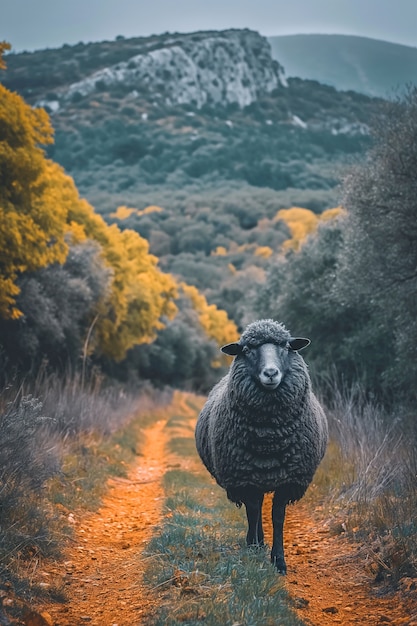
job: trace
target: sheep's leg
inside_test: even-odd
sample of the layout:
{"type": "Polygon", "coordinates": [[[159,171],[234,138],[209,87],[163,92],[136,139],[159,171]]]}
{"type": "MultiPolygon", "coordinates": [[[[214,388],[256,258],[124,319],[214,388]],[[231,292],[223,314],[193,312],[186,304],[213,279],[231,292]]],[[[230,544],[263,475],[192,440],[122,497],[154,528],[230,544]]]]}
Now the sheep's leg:
{"type": "Polygon", "coordinates": [[[283,530],[285,515],[286,505],[274,495],[272,511],[273,535],[273,545],[271,553],[271,561],[279,573],[285,575],[287,570],[286,567],[284,555],[283,536],[283,530]]]}
{"type": "Polygon", "coordinates": [[[244,502],[246,510],[248,525],[248,530],[246,539],[248,547],[253,545],[260,546],[264,545],[264,535],[262,525],[262,506],[264,497],[264,493],[247,500],[244,502]]]}

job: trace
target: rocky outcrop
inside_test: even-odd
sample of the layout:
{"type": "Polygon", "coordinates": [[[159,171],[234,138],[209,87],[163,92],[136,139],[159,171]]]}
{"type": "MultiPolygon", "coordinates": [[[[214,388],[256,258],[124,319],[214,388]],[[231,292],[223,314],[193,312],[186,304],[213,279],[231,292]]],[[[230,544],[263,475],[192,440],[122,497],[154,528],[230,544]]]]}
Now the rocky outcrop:
{"type": "Polygon", "coordinates": [[[161,41],[159,46],[147,49],[125,61],[98,71],[78,82],[72,84],[61,94],[66,100],[77,94],[85,97],[98,89],[108,89],[118,84],[122,84],[140,94],[146,94],[168,105],[177,104],[189,104],[200,109],[205,104],[223,106],[234,103],[243,108],[255,101],[262,95],[285,85],[282,69],[278,63],[272,59],[270,46],[266,38],[253,31],[247,30],[230,30],[214,32],[204,32],[187,35],[174,35],[161,41]]]}

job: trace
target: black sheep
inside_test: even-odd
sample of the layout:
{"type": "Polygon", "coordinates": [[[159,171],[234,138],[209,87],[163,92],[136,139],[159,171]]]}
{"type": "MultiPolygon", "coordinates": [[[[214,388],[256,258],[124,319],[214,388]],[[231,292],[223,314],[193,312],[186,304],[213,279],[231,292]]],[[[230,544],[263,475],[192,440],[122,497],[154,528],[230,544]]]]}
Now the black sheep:
{"type": "Polygon", "coordinates": [[[274,492],[272,515],[273,527],[273,541],[271,560],[279,573],[286,574],[283,544],[283,528],[286,504],[299,500],[304,494],[325,452],[328,436],[327,421],[323,410],[312,391],[307,365],[297,352],[311,343],[308,339],[292,337],[283,325],[271,320],[261,320],[248,325],[238,343],[227,344],[221,351],[235,357],[228,374],[213,388],[200,414],[196,428],[196,445],[201,459],[218,484],[226,490],[228,498],[238,505],[245,504],[248,522],[247,545],[263,545],[262,506],[265,492],[274,492]]]}

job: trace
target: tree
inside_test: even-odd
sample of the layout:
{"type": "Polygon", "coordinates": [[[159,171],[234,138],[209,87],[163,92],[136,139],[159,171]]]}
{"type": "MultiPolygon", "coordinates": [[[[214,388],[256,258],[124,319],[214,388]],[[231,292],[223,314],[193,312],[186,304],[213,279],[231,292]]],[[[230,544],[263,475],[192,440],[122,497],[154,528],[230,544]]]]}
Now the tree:
{"type": "Polygon", "coordinates": [[[208,304],[204,296],[194,287],[181,283],[178,297],[176,301],[179,311],[175,319],[169,321],[164,329],[158,333],[158,337],[152,344],[140,346],[131,351],[127,359],[131,369],[136,367],[140,375],[151,379],[154,384],[167,384],[206,393],[224,372],[228,360],[219,353],[219,346],[237,340],[238,336],[235,324],[228,318],[226,313],[215,306],[208,304]]]}
{"type": "MultiPolygon", "coordinates": [[[[344,182],[344,204],[349,212],[343,256],[340,266],[338,288],[342,300],[368,304],[374,311],[374,326],[381,329],[380,335],[381,339],[391,338],[392,351],[386,363],[384,379],[387,389],[401,391],[406,397],[415,399],[417,386],[417,134],[417,88],[412,88],[403,99],[387,102],[373,125],[374,144],[365,163],[353,169],[344,182]]],[[[374,350],[380,352],[382,347],[380,342],[374,344],[374,350]]]]}
{"type": "Polygon", "coordinates": [[[103,218],[94,211],[87,201],[79,198],[77,190],[72,179],[64,174],[60,167],[53,164],[61,193],[61,200],[68,208],[68,222],[71,227],[72,236],[79,240],[92,239],[100,244],[104,263],[112,269],[113,276],[108,295],[101,314],[96,326],[99,348],[104,355],[117,360],[123,359],[129,349],[137,344],[152,341],[157,333],[164,325],[160,318],[172,318],[176,312],[174,301],[177,291],[177,286],[173,277],[162,272],[158,266],[158,259],[149,253],[149,243],[134,231],[127,229],[122,231],[115,225],[108,226],[103,218]]]}
{"type": "Polygon", "coordinates": [[[218,357],[218,348],[213,340],[209,339],[202,331],[196,313],[185,299],[180,298],[178,304],[179,312],[175,319],[167,323],[166,327],[158,333],[158,336],[153,344],[137,346],[133,351],[133,355],[129,355],[128,360],[135,364],[140,376],[152,380],[153,385],[169,385],[203,393],[207,393],[224,371],[212,368],[212,364],[218,357]]]}
{"type": "Polygon", "coordinates": [[[52,142],[52,129],[46,111],[32,109],[23,100],[0,85],[0,318],[16,320],[24,314],[15,301],[26,278],[45,267],[65,264],[70,247],[90,239],[99,245],[101,262],[111,275],[110,284],[97,307],[99,317],[95,329],[97,351],[116,359],[122,359],[131,346],[154,339],[157,330],[163,328],[162,317],[170,319],[175,313],[176,282],[171,276],[160,271],[157,258],[149,254],[148,242],[132,230],[121,231],[116,225],[108,226],[87,201],[80,198],[73,180],[65,174],[61,167],[46,158],[41,147],[52,142]]]}
{"type": "Polygon", "coordinates": [[[208,337],[215,340],[219,346],[238,340],[238,333],[235,323],[229,319],[226,312],[213,304],[209,304],[204,296],[200,293],[196,287],[187,285],[182,282],[181,287],[183,292],[190,300],[194,309],[197,313],[200,324],[208,337]]]}
{"type": "Polygon", "coordinates": [[[258,291],[252,307],[261,317],[271,317],[284,323],[296,335],[305,335],[312,339],[312,343],[308,350],[308,361],[311,365],[313,374],[322,378],[331,375],[334,368],[340,372],[345,380],[352,381],[359,376],[358,365],[370,346],[353,342],[357,328],[366,325],[366,311],[359,312],[354,306],[343,306],[338,300],[334,291],[339,254],[343,244],[344,218],[321,223],[316,233],[309,237],[297,252],[291,250],[284,256],[278,257],[269,269],[265,285],[258,291]]]}
{"type": "Polygon", "coordinates": [[[6,64],[3,58],[4,52],[11,49],[11,45],[7,42],[5,41],[1,41],[0,44],[0,69],[4,70],[5,68],[6,70],[6,64]]]}
{"type": "Polygon", "coordinates": [[[8,357],[9,365],[16,365],[25,370],[39,366],[43,358],[47,358],[49,364],[55,367],[64,366],[69,362],[75,366],[83,354],[83,348],[89,329],[101,307],[100,303],[105,300],[112,276],[111,270],[103,265],[100,245],[87,240],[83,243],[71,247],[65,263],[62,265],[55,263],[34,272],[25,272],[18,280],[19,294],[16,302],[23,315],[17,320],[0,320],[0,342],[8,357]]]}
{"type": "Polygon", "coordinates": [[[308,209],[297,207],[293,207],[289,209],[282,209],[278,211],[275,217],[275,221],[284,221],[291,233],[291,238],[285,241],[283,245],[284,250],[299,250],[306,238],[317,230],[320,221],[326,221],[335,217],[342,212],[341,208],[328,209],[319,215],[308,209]]]}
{"type": "Polygon", "coordinates": [[[0,84],[0,316],[8,318],[17,318],[22,314],[15,305],[15,298],[20,291],[16,283],[17,278],[22,272],[31,271],[44,267],[51,263],[64,261],[68,250],[65,238],[67,227],[64,210],[55,200],[54,193],[47,193],[50,189],[43,151],[40,146],[52,143],[52,129],[46,112],[41,109],[35,110],[30,107],[16,94],[10,92],[0,84]]]}

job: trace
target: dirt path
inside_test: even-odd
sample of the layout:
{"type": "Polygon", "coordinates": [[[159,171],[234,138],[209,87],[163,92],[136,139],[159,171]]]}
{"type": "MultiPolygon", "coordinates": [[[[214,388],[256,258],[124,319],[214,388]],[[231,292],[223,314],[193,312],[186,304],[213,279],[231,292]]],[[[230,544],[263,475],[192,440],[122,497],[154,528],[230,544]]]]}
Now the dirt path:
{"type": "MultiPolygon", "coordinates": [[[[115,479],[110,482],[110,489],[99,511],[80,520],[74,519],[75,541],[67,551],[64,564],[56,567],[56,571],[49,571],[48,576],[63,577],[68,603],[45,606],[55,626],[79,626],[84,623],[93,626],[139,626],[158,604],[157,592],[151,593],[143,581],[143,572],[147,562],[143,552],[161,520],[164,494],[161,480],[166,470],[172,467],[195,470],[195,460],[185,461],[166,453],[167,431],[163,420],[148,428],[143,453],[128,479],[115,479]]],[[[410,595],[379,596],[376,588],[372,586],[372,576],[367,572],[365,555],[343,535],[332,535],[324,520],[317,515],[313,517],[306,502],[288,508],[285,539],[289,572],[286,583],[300,617],[312,626],[327,626],[333,624],[371,626],[417,626],[417,593],[411,584],[410,595]]],[[[271,543],[270,513],[265,510],[266,540],[271,543]]],[[[179,433],[170,429],[170,437],[179,433]]]]}
{"type": "MultiPolygon", "coordinates": [[[[324,519],[318,514],[314,517],[306,502],[301,502],[288,508],[285,529],[286,558],[288,569],[287,588],[292,597],[299,616],[309,624],[316,626],[328,626],[338,624],[345,626],[417,626],[417,580],[408,584],[408,592],[395,594],[384,594],[383,588],[374,584],[365,550],[360,545],[352,543],[344,534],[334,534],[324,519]]],[[[271,504],[270,500],[264,513],[266,534],[269,541],[272,534],[269,511],[271,504]]]]}
{"type": "Polygon", "coordinates": [[[110,489],[99,511],[80,520],[74,519],[75,541],[65,554],[65,592],[69,601],[63,605],[51,605],[46,608],[56,626],[77,626],[84,623],[93,626],[135,626],[141,624],[145,614],[152,610],[154,602],[143,582],[143,572],[146,562],[143,552],[161,518],[164,495],[161,480],[167,468],[167,460],[164,449],[166,443],[165,422],[160,420],[147,430],[143,454],[127,479],[110,479],[110,489]]]}

